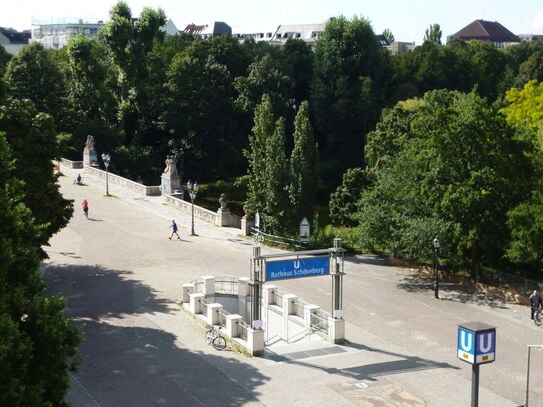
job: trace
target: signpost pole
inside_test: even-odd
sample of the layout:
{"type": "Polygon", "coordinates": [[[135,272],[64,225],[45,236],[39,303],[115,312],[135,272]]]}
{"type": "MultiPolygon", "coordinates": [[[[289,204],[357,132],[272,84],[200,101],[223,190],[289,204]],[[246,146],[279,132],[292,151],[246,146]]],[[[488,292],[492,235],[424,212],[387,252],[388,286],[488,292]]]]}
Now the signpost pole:
{"type": "Polygon", "coordinates": [[[260,295],[260,291],[261,269],[262,259],[260,258],[261,250],[261,246],[254,246],[253,249],[252,268],[252,272],[250,277],[251,295],[252,299],[251,308],[251,327],[258,329],[260,328],[260,322],[254,323],[261,320],[260,303],[261,302],[260,295]]]}
{"type": "Polygon", "coordinates": [[[475,363],[472,366],[472,379],[471,400],[471,407],[478,407],[479,389],[479,364],[475,363]]]}
{"type": "Polygon", "coordinates": [[[333,305],[332,313],[333,317],[339,319],[341,318],[342,304],[342,289],[343,267],[343,250],[341,246],[341,239],[337,238],[334,238],[333,243],[333,250],[332,259],[333,263],[332,278],[333,292],[332,307],[333,305]]]}
{"type": "Polygon", "coordinates": [[[490,325],[480,322],[470,322],[464,323],[458,326],[457,347],[457,352],[458,358],[472,365],[471,407],[478,407],[479,391],[479,365],[494,362],[496,351],[496,328],[490,325]]]}

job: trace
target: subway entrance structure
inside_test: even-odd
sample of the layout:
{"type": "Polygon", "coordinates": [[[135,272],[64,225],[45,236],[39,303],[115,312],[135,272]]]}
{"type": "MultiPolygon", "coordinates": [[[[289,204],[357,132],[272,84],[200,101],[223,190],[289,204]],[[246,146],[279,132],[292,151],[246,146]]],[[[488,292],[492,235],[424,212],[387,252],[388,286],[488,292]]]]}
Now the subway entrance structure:
{"type": "Polygon", "coordinates": [[[225,334],[253,355],[262,355],[266,347],[277,344],[312,343],[343,343],[345,336],[345,322],[343,318],[342,299],[342,290],[344,271],[344,250],[339,239],[334,239],[333,247],[320,250],[311,250],[279,254],[261,255],[261,246],[253,246],[249,277],[216,276],[207,275],[191,282],[183,284],[183,307],[205,323],[221,328],[225,334]],[[274,283],[285,280],[314,277],[329,276],[332,280],[332,302],[328,305],[307,303],[296,295],[282,292],[274,283]]]}
{"type": "Polygon", "coordinates": [[[250,279],[251,295],[253,299],[251,314],[251,326],[255,329],[259,329],[262,325],[262,320],[260,303],[262,296],[262,284],[281,280],[294,279],[318,276],[331,275],[332,279],[332,297],[331,312],[334,319],[343,320],[342,298],[344,269],[344,250],[341,246],[341,239],[335,238],[333,242],[333,247],[328,249],[300,251],[295,253],[283,254],[261,255],[261,246],[254,246],[251,262],[251,274],[250,279]]]}

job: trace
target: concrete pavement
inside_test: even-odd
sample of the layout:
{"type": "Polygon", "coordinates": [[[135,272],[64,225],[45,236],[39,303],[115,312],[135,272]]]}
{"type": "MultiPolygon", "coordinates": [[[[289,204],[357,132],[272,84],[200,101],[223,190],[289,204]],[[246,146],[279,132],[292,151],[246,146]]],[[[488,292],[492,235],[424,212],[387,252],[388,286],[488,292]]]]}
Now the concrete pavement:
{"type": "MultiPolygon", "coordinates": [[[[530,323],[526,307],[503,303],[463,292],[452,286],[442,286],[443,300],[434,300],[430,281],[407,270],[389,266],[380,258],[361,256],[346,261],[344,301],[348,343],[344,345],[294,345],[271,348],[264,358],[249,358],[234,352],[218,352],[204,344],[201,325],[178,307],[182,284],[206,274],[248,276],[252,244],[240,236],[237,229],[221,228],[196,220],[196,237],[188,236],[191,218],[162,203],[162,197],[142,197],[110,184],[111,197],[106,197],[103,182],[82,174],[84,186],[72,184],[79,170],[61,169],[67,176],[61,178],[62,193],[75,201],[75,214],[69,225],[52,239],[44,274],[49,292],[66,296],[68,300],[67,314],[83,324],[86,339],[81,348],[83,363],[73,377],[73,385],[69,397],[74,406],[358,406],[470,406],[471,367],[455,357],[457,323],[478,319],[498,327],[497,361],[481,367],[479,406],[511,407],[523,404],[526,375],[526,344],[543,342],[543,331],[530,323]],[[170,219],[175,219],[181,227],[182,241],[168,240],[170,219]],[[90,203],[89,220],[84,219],[80,203],[85,197],[90,203]]],[[[331,300],[331,284],[328,276],[279,283],[281,291],[294,293],[327,309],[331,300]]],[[[532,406],[543,405],[543,396],[537,385],[543,382],[539,367],[543,361],[543,352],[533,352],[532,406]]]]}

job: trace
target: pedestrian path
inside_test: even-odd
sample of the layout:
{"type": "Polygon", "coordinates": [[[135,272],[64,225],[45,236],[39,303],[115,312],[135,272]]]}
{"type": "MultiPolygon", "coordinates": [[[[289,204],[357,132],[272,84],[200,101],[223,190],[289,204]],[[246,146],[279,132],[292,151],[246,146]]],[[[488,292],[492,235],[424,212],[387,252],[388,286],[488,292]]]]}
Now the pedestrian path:
{"type": "MultiPolygon", "coordinates": [[[[88,323],[97,329],[96,338],[88,334],[86,347],[95,346],[94,359],[86,366],[90,373],[95,366],[101,367],[94,382],[84,374],[78,376],[97,402],[93,404],[89,395],[89,405],[138,405],[105,403],[103,375],[120,382],[119,389],[108,382],[112,396],[127,386],[121,374],[107,375],[111,362],[105,359],[100,366],[97,361],[112,342],[113,333],[127,331],[130,335],[120,335],[119,350],[113,357],[131,356],[130,362],[142,362],[139,371],[130,363],[123,374],[134,378],[134,387],[123,395],[137,394],[142,384],[137,378],[155,378],[155,370],[165,366],[181,354],[189,353],[193,364],[229,380],[221,390],[235,392],[227,405],[290,406],[384,406],[449,407],[469,404],[470,379],[468,366],[459,366],[454,353],[455,322],[466,314],[484,320],[508,321],[500,325],[502,358],[514,352],[513,344],[518,341],[514,316],[504,319],[505,310],[471,306],[462,301],[434,301],[432,294],[397,288],[410,283],[390,269],[383,271],[365,261],[352,261],[349,265],[345,295],[347,344],[335,345],[324,342],[287,344],[278,342],[268,348],[263,358],[249,358],[233,352],[218,352],[205,344],[193,318],[175,306],[175,311],[164,307],[163,300],[175,305],[185,276],[195,270],[191,277],[223,269],[226,262],[235,262],[240,274],[248,272],[252,241],[241,237],[239,229],[218,227],[195,218],[196,231],[200,236],[178,245],[168,241],[168,226],[173,218],[181,225],[190,225],[191,216],[163,203],[163,197],[143,196],[113,184],[108,185],[111,195],[164,220],[164,230],[144,232],[158,236],[155,241],[140,239],[141,212],[131,210],[124,223],[110,216],[109,210],[121,211],[112,200],[100,199],[101,207],[93,206],[102,190],[105,196],[105,182],[76,169],[60,168],[67,178],[61,184],[69,183],[81,172],[84,184],[88,186],[92,214],[95,207],[103,212],[104,223],[90,223],[83,219],[76,219],[71,230],[61,231],[51,247],[61,260],[68,251],[80,259],[67,259],[80,267],[89,267],[93,272],[80,272],[81,283],[69,287],[74,291],[69,301],[80,301],[80,307],[90,307],[88,301],[96,301],[95,307],[102,309],[105,298],[116,306],[114,315],[101,321],[104,328],[116,330],[102,334],[97,323],[88,323]],[[132,235],[121,252],[116,251],[113,244],[100,243],[93,247],[93,242],[103,238],[103,232],[132,235]],[[92,285],[86,282],[103,280],[106,276],[121,287],[112,296],[110,284],[89,294],[92,285]],[[396,307],[380,306],[379,294],[385,291],[396,307]],[[160,293],[156,308],[147,309],[146,297],[151,298],[160,293]],[[165,352],[163,356],[152,353],[152,368],[147,360],[137,355],[155,351],[165,352]],[[138,257],[141,250],[161,250],[165,247],[162,257],[147,252],[138,257]],[[144,330],[157,336],[155,343],[143,334],[144,330]],[[141,306],[135,313],[129,306],[141,300],[141,306]],[[134,348],[123,348],[132,339],[134,348]],[[245,400],[236,398],[245,393],[250,394],[245,400]],[[189,247],[192,255],[181,258],[189,247]],[[427,345],[432,344],[432,355],[427,352],[427,345]],[[238,246],[236,253],[226,250],[238,246]],[[112,266],[113,259],[122,266],[112,266]],[[95,271],[97,263],[105,265],[95,271]],[[442,334],[444,324],[450,328],[442,334]]],[[[518,380],[511,386],[501,379],[508,372],[516,377],[520,369],[510,363],[502,370],[500,360],[484,369],[481,387],[481,406],[513,407],[523,389],[502,390],[508,386],[518,388],[518,380]]],[[[210,377],[187,374],[187,366],[171,366],[184,379],[195,378],[182,388],[175,386],[167,390],[180,397],[206,383],[213,386],[210,377]]],[[[292,291],[306,298],[316,294],[325,300],[329,292],[328,280],[321,285],[304,280],[304,285],[292,291]]],[[[153,390],[145,381],[145,393],[161,396],[169,393],[161,387],[153,390]]],[[[75,276],[68,272],[59,284],[68,285],[75,276]]],[[[148,224],[156,224],[156,219],[149,215],[148,224]]],[[[161,379],[174,377],[169,371],[161,379]]],[[[216,405],[209,396],[207,406],[216,405]]],[[[523,354],[515,355],[514,360],[522,360],[523,354]]],[[[287,282],[281,291],[289,290],[287,282]]],[[[167,379],[159,384],[166,386],[167,379]]]]}
{"type": "MultiPolygon", "coordinates": [[[[170,220],[175,219],[181,228],[185,225],[190,225],[192,221],[191,216],[171,206],[166,204],[162,196],[147,196],[139,194],[115,184],[109,183],[108,189],[111,196],[122,199],[126,202],[137,205],[151,212],[155,215],[170,220]]],[[[205,232],[206,236],[212,236],[216,238],[235,240],[239,239],[241,243],[250,239],[240,239],[241,232],[239,229],[230,227],[219,227],[194,217],[195,230],[205,232]]],[[[61,173],[70,179],[75,180],[79,173],[82,177],[82,185],[91,185],[98,188],[103,188],[105,196],[106,187],[105,181],[94,177],[90,175],[83,170],[70,168],[61,166],[61,173]]],[[[184,232],[187,234],[189,226],[185,226],[184,232]]]]}

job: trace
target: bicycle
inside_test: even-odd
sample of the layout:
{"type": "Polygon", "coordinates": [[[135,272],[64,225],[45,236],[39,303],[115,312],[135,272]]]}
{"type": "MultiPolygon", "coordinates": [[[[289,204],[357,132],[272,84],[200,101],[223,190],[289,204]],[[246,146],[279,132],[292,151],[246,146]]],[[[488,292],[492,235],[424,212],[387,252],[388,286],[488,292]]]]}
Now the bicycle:
{"type": "Polygon", "coordinates": [[[226,339],[222,334],[221,330],[211,326],[205,331],[205,337],[204,335],[206,343],[212,345],[215,349],[220,351],[225,349],[227,344],[226,339]]]}
{"type": "Polygon", "coordinates": [[[540,307],[537,312],[534,313],[534,322],[537,326],[541,326],[543,323],[543,311],[540,307]]]}

